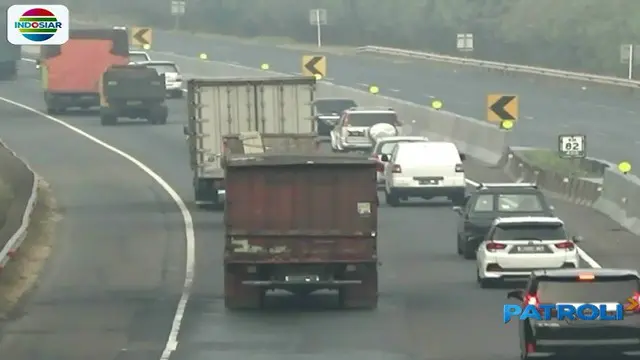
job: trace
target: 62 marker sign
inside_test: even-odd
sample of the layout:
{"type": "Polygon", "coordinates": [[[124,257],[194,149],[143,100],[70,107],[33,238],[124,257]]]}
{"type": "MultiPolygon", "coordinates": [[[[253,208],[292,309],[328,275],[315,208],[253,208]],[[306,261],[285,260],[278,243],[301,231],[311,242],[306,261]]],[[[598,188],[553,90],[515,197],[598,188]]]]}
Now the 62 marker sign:
{"type": "Polygon", "coordinates": [[[558,153],[561,158],[585,158],[586,156],[587,143],[586,142],[586,135],[570,134],[572,135],[559,135],[558,140],[558,153]]]}

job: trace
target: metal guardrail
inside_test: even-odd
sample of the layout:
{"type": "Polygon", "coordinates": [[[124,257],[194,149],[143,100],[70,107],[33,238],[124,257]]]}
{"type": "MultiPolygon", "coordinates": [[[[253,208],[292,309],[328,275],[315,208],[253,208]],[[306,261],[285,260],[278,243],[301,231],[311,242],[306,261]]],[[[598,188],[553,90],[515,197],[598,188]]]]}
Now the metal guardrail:
{"type": "Polygon", "coordinates": [[[391,56],[409,57],[411,58],[457,64],[510,72],[515,72],[553,77],[604,84],[634,88],[640,88],[640,81],[614,77],[544,68],[529,66],[466,58],[430,53],[401,49],[369,45],[356,48],[356,53],[372,53],[391,56]]]}
{"type": "Polygon", "coordinates": [[[37,203],[38,197],[38,186],[39,182],[36,174],[26,162],[22,161],[14,152],[7,148],[5,149],[9,150],[19,160],[23,162],[26,167],[33,175],[33,181],[31,189],[31,193],[27,201],[27,204],[21,220],[21,224],[12,236],[8,240],[4,246],[0,251],[0,269],[4,268],[9,261],[13,258],[17,251],[24,241],[27,235],[27,230],[31,220],[32,213],[37,203]]]}

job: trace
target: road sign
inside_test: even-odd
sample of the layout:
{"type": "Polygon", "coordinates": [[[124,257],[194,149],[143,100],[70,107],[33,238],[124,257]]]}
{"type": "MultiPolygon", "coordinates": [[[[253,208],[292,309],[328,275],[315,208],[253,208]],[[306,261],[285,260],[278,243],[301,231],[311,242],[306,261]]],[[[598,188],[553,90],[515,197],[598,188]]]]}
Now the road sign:
{"type": "Polygon", "coordinates": [[[152,28],[147,28],[133,27],[131,31],[131,36],[130,41],[133,46],[143,47],[146,45],[150,46],[152,43],[152,28]]]}
{"type": "Polygon", "coordinates": [[[327,25],[327,10],[325,9],[311,9],[309,12],[309,19],[310,25],[327,25]]]}
{"type": "Polygon", "coordinates": [[[186,6],[186,2],[183,0],[172,0],[171,3],[171,14],[174,15],[183,15],[185,14],[186,6]]]}
{"type": "Polygon", "coordinates": [[[456,44],[459,51],[468,52],[473,51],[474,47],[473,33],[459,33],[461,34],[457,34],[457,40],[456,44]]]}
{"type": "Polygon", "coordinates": [[[519,116],[519,100],[517,95],[493,94],[487,95],[487,120],[491,122],[500,122],[508,120],[513,121],[517,120],[519,116]]]}
{"type": "Polygon", "coordinates": [[[558,140],[558,153],[561,158],[585,158],[586,156],[587,145],[586,140],[586,135],[572,134],[565,134],[563,135],[559,135],[558,140]]]}
{"type": "Polygon", "coordinates": [[[306,76],[319,76],[323,79],[326,75],[327,71],[327,64],[325,56],[313,55],[305,55],[302,59],[302,74],[306,76]]]}

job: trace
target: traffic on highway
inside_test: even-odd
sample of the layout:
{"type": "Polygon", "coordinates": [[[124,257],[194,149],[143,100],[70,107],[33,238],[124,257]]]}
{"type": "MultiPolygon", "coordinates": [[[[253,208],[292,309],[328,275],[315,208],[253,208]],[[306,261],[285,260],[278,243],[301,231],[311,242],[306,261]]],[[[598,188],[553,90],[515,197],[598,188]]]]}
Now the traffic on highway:
{"type": "MultiPolygon", "coordinates": [[[[130,27],[110,26],[71,33],[66,49],[22,56],[16,80],[0,84],[0,136],[50,184],[62,208],[52,255],[32,292],[23,299],[16,314],[0,322],[0,353],[8,359],[102,359],[183,360],[257,358],[262,359],[379,359],[383,360],[530,359],[540,355],[612,357],[640,350],[640,276],[636,270],[640,238],[605,215],[551,191],[541,183],[515,178],[504,171],[508,145],[532,145],[540,134],[557,139],[556,128],[522,125],[510,133],[498,124],[463,117],[477,115],[450,98],[455,89],[446,86],[415,90],[417,78],[406,78],[407,67],[429,68],[425,76],[460,77],[467,75],[424,64],[403,65],[380,59],[327,55],[337,64],[330,83],[322,76],[299,74],[301,57],[296,51],[170,32],[155,31],[154,46],[133,47],[130,27]],[[452,107],[430,107],[424,90],[452,107]],[[574,306],[571,314],[552,306],[548,304],[574,306]],[[600,315],[589,319],[583,304],[600,315]],[[112,42],[112,49],[105,52],[104,41],[112,42]],[[507,305],[514,316],[505,321],[507,305]]],[[[474,87],[516,81],[485,74],[469,79],[474,87]]],[[[579,110],[597,117],[587,100],[579,110]]],[[[535,85],[524,82],[522,94],[532,94],[535,85]]],[[[603,154],[617,144],[602,142],[603,154]]]]}

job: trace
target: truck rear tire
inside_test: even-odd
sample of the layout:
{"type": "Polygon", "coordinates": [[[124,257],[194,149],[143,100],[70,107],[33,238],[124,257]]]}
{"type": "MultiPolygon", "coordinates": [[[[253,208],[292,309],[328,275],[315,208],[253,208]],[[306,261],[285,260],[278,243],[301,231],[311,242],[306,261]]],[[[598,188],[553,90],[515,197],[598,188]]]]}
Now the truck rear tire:
{"type": "Polygon", "coordinates": [[[17,62],[7,62],[3,63],[0,63],[0,81],[13,81],[17,80],[17,62]]]}
{"type": "Polygon", "coordinates": [[[46,106],[46,110],[47,114],[52,115],[59,115],[64,113],[66,109],[58,103],[58,102],[55,96],[49,93],[45,93],[44,98],[46,106]]]}
{"type": "Polygon", "coordinates": [[[377,264],[367,264],[363,269],[352,273],[345,273],[345,280],[360,280],[362,284],[351,285],[347,285],[339,289],[338,298],[340,307],[344,309],[373,309],[377,308],[378,298],[378,281],[377,264]]]}
{"type": "Polygon", "coordinates": [[[168,107],[165,105],[159,105],[152,107],[149,111],[149,120],[151,124],[158,125],[163,125],[167,123],[168,113],[168,107]]]}
{"type": "Polygon", "coordinates": [[[243,280],[248,280],[250,276],[246,271],[243,272],[238,266],[226,265],[225,267],[224,286],[224,297],[225,307],[230,310],[251,310],[260,309],[264,306],[265,289],[257,286],[250,286],[241,284],[243,280]]]}
{"type": "Polygon", "coordinates": [[[112,126],[117,124],[117,117],[109,108],[101,107],[100,110],[100,122],[102,126],[112,126]]]}

